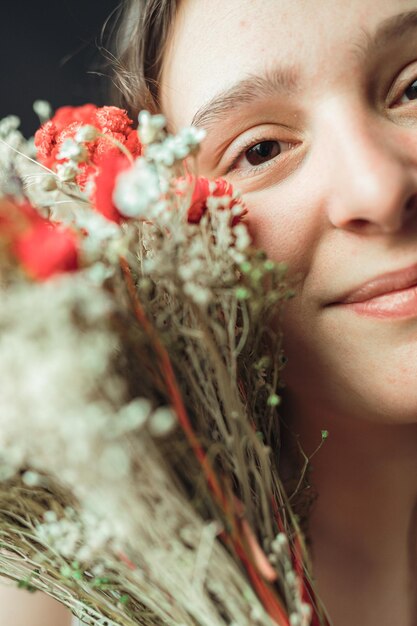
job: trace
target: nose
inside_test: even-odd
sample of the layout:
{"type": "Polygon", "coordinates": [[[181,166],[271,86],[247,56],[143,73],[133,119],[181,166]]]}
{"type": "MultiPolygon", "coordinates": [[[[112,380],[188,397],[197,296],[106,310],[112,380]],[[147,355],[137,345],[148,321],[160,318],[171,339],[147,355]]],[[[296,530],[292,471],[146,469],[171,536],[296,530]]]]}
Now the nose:
{"type": "Polygon", "coordinates": [[[327,141],[324,150],[330,190],[327,203],[328,218],[335,227],[368,234],[400,232],[417,212],[417,133],[411,148],[409,134],[414,131],[400,126],[389,119],[362,110],[336,106],[326,118],[327,130],[327,141]]]}

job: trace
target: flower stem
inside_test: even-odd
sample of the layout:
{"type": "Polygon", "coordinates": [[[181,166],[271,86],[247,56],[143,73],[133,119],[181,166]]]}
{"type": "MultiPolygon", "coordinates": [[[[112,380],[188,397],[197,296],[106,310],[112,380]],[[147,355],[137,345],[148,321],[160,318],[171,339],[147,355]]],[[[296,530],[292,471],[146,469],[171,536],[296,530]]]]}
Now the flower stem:
{"type": "MultiPolygon", "coordinates": [[[[246,550],[242,539],[245,535],[242,528],[242,522],[239,518],[239,511],[234,508],[232,499],[228,498],[222,489],[212,468],[207,456],[194,432],[176,380],[175,373],[168,353],[161,341],[154,327],[149,320],[138,297],[129,265],[124,257],[120,257],[120,263],[137,320],[150,339],[156,352],[165,381],[170,400],[188,440],[197,458],[200,462],[209,486],[231,525],[231,536],[224,531],[220,532],[226,543],[231,544],[235,552],[243,564],[265,609],[272,619],[280,626],[289,626],[289,621],[281,602],[274,591],[261,575],[256,566],[256,560],[248,545],[246,550]],[[228,514],[230,510],[232,514],[231,520],[228,514]]],[[[246,539],[249,534],[246,528],[246,539]]]]}

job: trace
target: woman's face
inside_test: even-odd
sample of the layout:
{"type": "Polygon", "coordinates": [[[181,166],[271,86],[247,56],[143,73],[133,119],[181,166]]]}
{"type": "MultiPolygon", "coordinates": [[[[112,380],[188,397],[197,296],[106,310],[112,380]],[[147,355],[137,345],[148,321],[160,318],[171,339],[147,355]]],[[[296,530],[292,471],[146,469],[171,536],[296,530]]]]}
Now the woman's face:
{"type": "MultiPolygon", "coordinates": [[[[417,421],[417,306],[409,290],[400,294],[405,307],[389,296],[367,308],[333,304],[364,283],[383,275],[414,266],[405,279],[417,284],[417,0],[255,0],[182,0],[165,60],[161,92],[162,109],[174,129],[193,123],[208,130],[199,158],[199,174],[226,178],[242,191],[248,207],[250,226],[256,243],[276,259],[288,261],[290,272],[299,278],[297,295],[288,305],[284,320],[285,348],[289,361],[284,373],[288,391],[321,414],[354,416],[385,422],[408,423],[417,421]]],[[[378,284],[383,292],[406,285],[390,278],[378,284]]]]}

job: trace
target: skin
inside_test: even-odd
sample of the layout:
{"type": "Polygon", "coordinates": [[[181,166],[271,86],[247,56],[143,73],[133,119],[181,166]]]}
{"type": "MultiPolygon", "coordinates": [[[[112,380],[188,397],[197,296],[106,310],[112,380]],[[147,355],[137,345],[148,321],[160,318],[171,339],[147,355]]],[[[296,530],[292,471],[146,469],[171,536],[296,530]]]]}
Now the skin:
{"type": "Polygon", "coordinates": [[[210,177],[224,176],[242,191],[249,210],[250,227],[256,243],[274,258],[287,261],[292,275],[297,276],[297,296],[289,303],[284,320],[285,348],[288,359],[283,411],[308,455],[320,444],[322,429],[329,429],[329,438],[313,459],[312,482],[319,495],[311,517],[312,556],[317,588],[336,625],[409,626],[417,623],[415,584],[417,467],[417,315],[404,319],[379,319],[366,317],[329,304],[348,291],[381,274],[404,268],[417,262],[417,101],[407,97],[404,90],[417,79],[417,26],[365,50],[365,30],[372,35],[388,17],[417,9],[417,1],[355,0],[182,0],[166,53],[161,84],[161,107],[174,131],[191,124],[197,111],[237,80],[276,66],[300,66],[299,88],[292,93],[271,94],[247,105],[240,101],[226,118],[211,127],[198,159],[199,173],[210,177]],[[243,139],[256,145],[261,139],[280,142],[281,154],[265,160],[263,169],[254,173],[246,152],[229,168],[243,139]]]}
{"type": "Polygon", "coordinates": [[[63,606],[45,594],[38,592],[32,594],[27,591],[12,587],[10,582],[0,579],[0,623],[9,626],[72,626],[73,623],[71,613],[63,606]]]}

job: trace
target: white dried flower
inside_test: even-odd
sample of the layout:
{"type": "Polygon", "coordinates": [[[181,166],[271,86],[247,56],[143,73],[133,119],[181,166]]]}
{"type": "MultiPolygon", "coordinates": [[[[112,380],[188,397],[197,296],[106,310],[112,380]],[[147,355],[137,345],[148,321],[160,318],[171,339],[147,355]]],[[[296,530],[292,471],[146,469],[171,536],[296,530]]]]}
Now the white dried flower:
{"type": "Polygon", "coordinates": [[[151,435],[155,437],[160,437],[168,435],[177,425],[177,417],[174,411],[169,407],[158,407],[150,416],[148,422],[148,428],[151,435]]]}
{"type": "Polygon", "coordinates": [[[56,512],[51,510],[49,510],[45,512],[43,516],[45,522],[50,523],[56,522],[58,518],[56,512]]]}
{"type": "Polygon", "coordinates": [[[85,125],[80,127],[77,131],[75,135],[75,141],[79,143],[94,141],[98,137],[99,133],[98,129],[92,125],[85,125]]]}
{"type": "Polygon", "coordinates": [[[44,100],[38,99],[33,102],[33,109],[36,114],[39,118],[41,123],[48,121],[52,116],[52,108],[49,102],[44,100]]]}
{"type": "Polygon", "coordinates": [[[119,412],[117,418],[114,422],[111,432],[112,436],[120,435],[135,430],[141,429],[146,424],[151,412],[151,403],[146,398],[137,398],[123,407],[119,412]]]}
{"type": "Polygon", "coordinates": [[[311,621],[313,610],[311,604],[304,602],[302,602],[300,608],[301,618],[302,622],[302,626],[309,626],[309,625],[311,621]]]}
{"type": "Polygon", "coordinates": [[[206,137],[207,133],[205,129],[192,126],[191,127],[187,127],[180,130],[179,136],[184,143],[191,149],[199,145],[204,138],[206,137]]]}
{"type": "Polygon", "coordinates": [[[82,145],[73,139],[67,138],[63,143],[57,155],[57,159],[68,159],[76,163],[79,163],[87,159],[88,155],[86,148],[82,145]]]}
{"type": "Polygon", "coordinates": [[[8,136],[10,132],[17,130],[20,125],[20,118],[15,115],[8,115],[0,120],[0,137],[4,138],[8,136]]]}
{"type": "Polygon", "coordinates": [[[107,476],[112,479],[122,478],[128,475],[130,467],[130,460],[122,446],[113,443],[105,448],[99,460],[100,469],[103,476],[107,476]]]}
{"type": "Polygon", "coordinates": [[[279,532],[273,541],[272,540],[271,547],[272,551],[279,556],[279,554],[280,556],[283,552],[288,553],[288,546],[289,546],[287,537],[284,532],[280,532],[280,534],[279,532]]]}
{"type": "Polygon", "coordinates": [[[233,231],[236,237],[235,244],[236,249],[240,251],[247,250],[251,243],[251,238],[249,234],[248,229],[245,224],[238,224],[234,226],[233,231]]]}
{"type": "Polygon", "coordinates": [[[172,144],[171,138],[167,138],[164,142],[152,144],[148,147],[146,155],[148,159],[154,162],[159,165],[162,165],[166,167],[172,167],[177,158],[175,152],[174,148],[172,144]]]}
{"type": "Polygon", "coordinates": [[[113,200],[120,213],[126,217],[134,217],[139,218],[148,217],[152,217],[152,207],[166,190],[165,186],[161,184],[160,178],[154,166],[140,157],[129,170],[121,172],[117,178],[115,188],[113,194],[113,200]]]}
{"type": "Polygon", "coordinates": [[[35,529],[39,540],[46,545],[55,549],[58,553],[67,558],[77,559],[82,562],[90,561],[100,556],[107,544],[112,541],[112,534],[109,525],[93,513],[85,511],[69,511],[59,520],[53,511],[47,511],[44,517],[44,522],[37,525],[35,529]]]}
{"type": "Polygon", "coordinates": [[[176,162],[184,159],[195,150],[204,134],[204,130],[191,127],[182,131],[174,136],[170,135],[159,143],[154,143],[148,146],[146,154],[147,158],[162,166],[171,167],[176,162]]]}
{"type": "Polygon", "coordinates": [[[292,570],[286,571],[285,578],[287,582],[290,586],[294,586],[297,581],[297,577],[294,571],[292,570]]]}
{"type": "Polygon", "coordinates": [[[17,182],[10,174],[15,170],[16,161],[20,152],[27,152],[27,144],[18,128],[20,124],[20,119],[14,115],[10,115],[0,120],[0,188],[7,194],[13,194],[14,187],[19,194],[17,182]]]}
{"type": "Polygon", "coordinates": [[[250,619],[252,620],[253,624],[260,624],[263,620],[265,616],[265,613],[260,606],[254,606],[251,608],[250,615],[250,619]]]}
{"type": "Polygon", "coordinates": [[[23,474],[22,478],[23,482],[28,486],[35,486],[40,484],[40,475],[36,472],[31,471],[27,471],[23,474]]]}
{"type": "Polygon", "coordinates": [[[141,143],[147,145],[159,140],[164,136],[163,130],[166,124],[166,119],[162,114],[152,115],[146,110],[142,110],[138,116],[139,127],[138,129],[141,143]]]}
{"type": "Polygon", "coordinates": [[[211,301],[212,297],[212,293],[209,288],[204,287],[196,283],[192,282],[187,282],[183,287],[183,292],[187,295],[198,305],[206,306],[211,301]]]}
{"type": "Polygon", "coordinates": [[[291,626],[302,626],[302,624],[301,617],[296,613],[292,613],[289,620],[291,626]]]}
{"type": "Polygon", "coordinates": [[[70,182],[74,181],[79,172],[78,167],[74,163],[70,162],[65,162],[67,163],[58,164],[56,168],[56,172],[59,179],[63,182],[70,182]]]}

